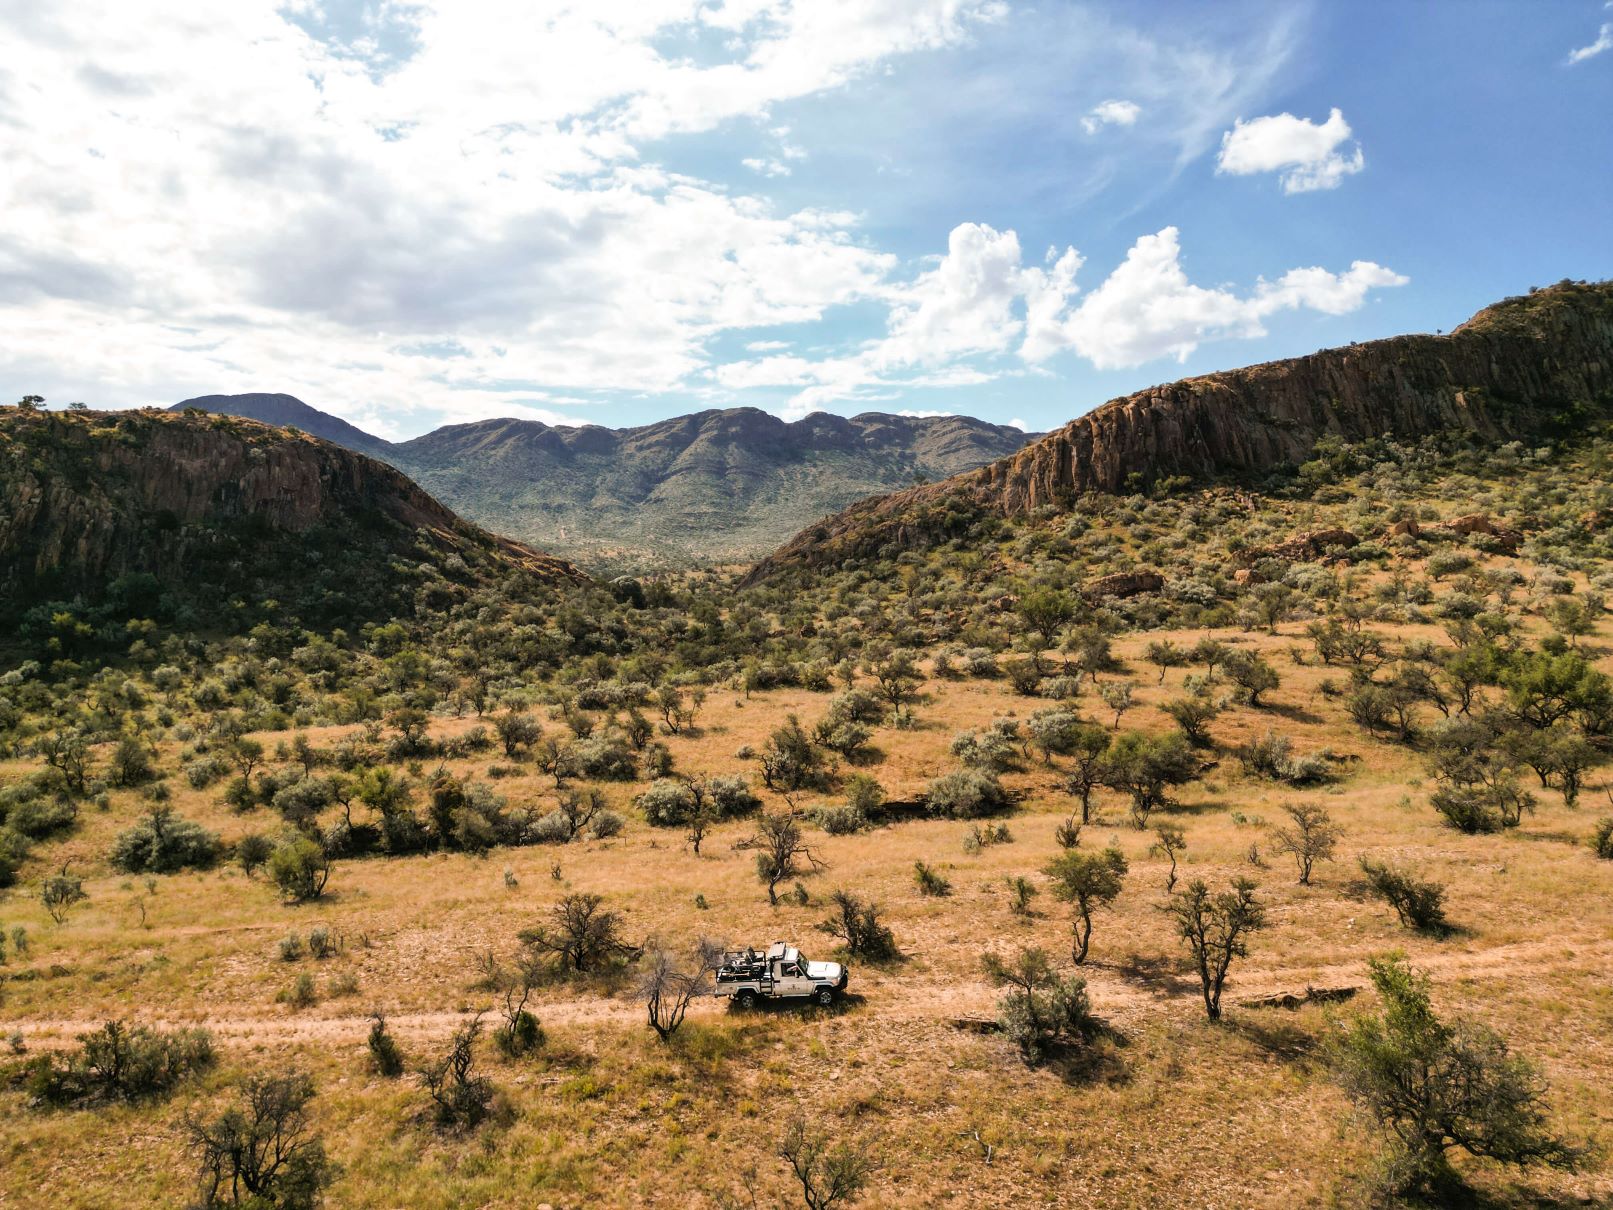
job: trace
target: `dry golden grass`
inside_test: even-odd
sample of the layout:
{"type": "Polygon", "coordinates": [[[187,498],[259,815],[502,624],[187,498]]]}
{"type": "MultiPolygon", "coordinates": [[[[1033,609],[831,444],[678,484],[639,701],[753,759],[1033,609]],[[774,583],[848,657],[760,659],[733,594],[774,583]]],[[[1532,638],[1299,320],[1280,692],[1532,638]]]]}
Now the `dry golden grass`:
{"type": "MultiPolygon", "coordinates": [[[[1583,843],[1604,800],[1601,773],[1572,810],[1552,791],[1512,834],[1468,838],[1438,824],[1416,754],[1366,737],[1318,687],[1337,671],[1291,663],[1297,626],[1281,634],[1220,634],[1264,652],[1284,676],[1267,709],[1234,708],[1212,724],[1221,762],[1168,813],[1189,835],[1183,877],[1257,877],[1271,921],[1233,972],[1228,1021],[1212,1027],[1163,912],[1165,867],[1110,793],[1082,845],[1116,844],[1132,864],[1125,894],[1098,922],[1086,975],[1095,1009],[1123,1035],[1117,1071],[1088,1084],[1022,1066],[1002,1039],[954,1029],[954,1017],[991,1014],[994,995],[979,975],[980,951],[1037,944],[1068,958],[1068,916],[1045,892],[1027,921],[1009,913],[1006,878],[1031,877],[1057,852],[1052,830],[1070,809],[1056,770],[1033,760],[1004,780],[1026,794],[1009,843],[966,854],[966,822],[914,821],[848,837],[811,836],[828,869],[804,880],[815,902],[769,908],[748,853],[732,851],[748,824],[724,824],[694,857],[677,831],[650,829],[635,814],[619,839],[491,853],[339,862],[323,901],[288,907],[266,881],[229,868],[144,880],[109,871],[104,854],[140,810],[137,795],[119,791],[49,855],[85,875],[89,900],[58,928],[21,889],[0,900],[0,923],[28,927],[33,951],[4,967],[1,1036],[18,1030],[30,1048],[59,1046],[108,1017],[210,1025],[224,1049],[220,1071],[160,1105],[85,1112],[29,1112],[18,1093],[0,1094],[0,1206],[179,1204],[192,1186],[175,1127],[185,1105],[220,1097],[243,1069],[297,1064],[316,1076],[318,1122],[344,1172],[330,1199],[339,1206],[717,1205],[754,1168],[766,1196],[789,1194],[772,1145],[797,1105],[847,1134],[876,1140],[883,1167],[866,1202],[881,1206],[1158,1205],[1244,1207],[1357,1204],[1376,1144],[1310,1053],[1325,1014],[1236,1007],[1245,996],[1364,983],[1366,958],[1398,947],[1434,974],[1439,1006],[1487,1021],[1546,1067],[1562,1129],[1612,1143],[1613,863],[1598,862],[1583,843]],[[658,1046],[631,998],[556,987],[536,1006],[550,1039],[530,1062],[483,1061],[515,1110],[512,1123],[465,1138],[439,1138],[422,1119],[419,1087],[370,1076],[363,1056],[368,1011],[383,1008],[412,1061],[437,1052],[462,1015],[489,1002],[472,987],[477,956],[513,951],[516,936],[568,889],[600,893],[627,916],[630,934],[684,943],[704,934],[735,942],[789,938],[825,952],[822,900],[840,886],[878,901],[908,960],[886,970],[853,967],[852,1000],[836,1011],[782,1010],[741,1017],[702,1003],[670,1049],[658,1046]],[[1408,933],[1360,888],[1355,858],[1386,853],[1446,883],[1457,935],[1441,941],[1408,933]],[[1339,859],[1302,888],[1285,858],[1250,866],[1286,801],[1320,800],[1346,830],[1339,859]],[[1336,784],[1301,792],[1246,778],[1228,750],[1273,726],[1305,753],[1324,748],[1359,755],[1336,784]],[[343,952],[326,961],[281,962],[276,941],[318,924],[342,938],[343,952]],[[316,976],[321,1002],[297,1013],[275,999],[304,970],[316,976]],[[921,898],[911,877],[920,858],[952,880],[950,898],[921,898]],[[356,994],[328,994],[341,975],[357,979],[356,994]],[[986,1165],[971,1132],[995,1148],[986,1165]]],[[[995,681],[929,682],[916,730],[880,729],[875,774],[894,798],[910,797],[954,764],[946,749],[956,731],[1038,707],[995,681]]],[[[823,713],[824,696],[797,690],[744,697],[714,691],[696,733],[666,739],[682,772],[728,772],[791,711],[809,722],[823,713]]],[[[1469,1166],[1475,1182],[1506,1205],[1545,1197],[1613,1199],[1606,1174],[1512,1177],[1469,1166]]],[[[1158,686],[1136,635],[1119,644],[1140,698],[1121,726],[1164,731],[1159,705],[1179,687],[1183,669],[1158,686]]],[[[174,808],[231,838],[273,826],[265,811],[242,817],[175,779],[174,808]]],[[[494,785],[515,804],[552,798],[549,781],[529,766],[494,785]]],[[[601,787],[624,814],[641,785],[601,787]]],[[[449,764],[480,777],[493,758],[449,764]]],[[[1080,704],[1100,720],[1109,717],[1091,693],[1080,704]]],[[[436,720],[438,737],[473,720],[436,720]]],[[[343,729],[310,732],[324,746],[343,729]]]]}

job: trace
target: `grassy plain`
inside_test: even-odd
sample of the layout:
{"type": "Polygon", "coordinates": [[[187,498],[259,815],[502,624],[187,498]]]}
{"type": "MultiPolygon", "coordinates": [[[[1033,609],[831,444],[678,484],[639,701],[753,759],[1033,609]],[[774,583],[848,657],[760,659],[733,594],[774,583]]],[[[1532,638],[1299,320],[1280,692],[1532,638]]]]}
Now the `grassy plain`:
{"type": "MultiPolygon", "coordinates": [[[[1265,707],[1233,706],[1211,725],[1217,763],[1163,815],[1187,830],[1183,877],[1256,877],[1271,920],[1233,970],[1226,1021],[1207,1023],[1186,954],[1163,911],[1166,868],[1117,795],[1102,790],[1083,847],[1118,846],[1132,868],[1116,908],[1099,916],[1085,973],[1095,1010],[1119,1035],[1102,1069],[1084,1080],[1026,1068],[1003,1038],[957,1028],[957,1018],[991,1016],[995,995],[980,974],[980,953],[1036,943],[1069,961],[1069,914],[1043,890],[1027,919],[1010,912],[1007,878],[1023,874],[1043,888],[1056,824],[1072,810],[1057,767],[1031,755],[1003,779],[1024,798],[1007,822],[1013,841],[966,853],[967,822],[922,819],[840,837],[809,833],[827,869],[802,880],[812,901],[769,908],[737,820],[720,826],[695,857],[677,830],[647,827],[630,802],[642,784],[599,787],[630,820],[616,839],[463,854],[339,861],[322,900],[290,907],[268,881],[231,867],[145,879],[116,873],[105,862],[113,840],[144,808],[134,791],[115,791],[48,855],[84,876],[88,901],[55,926],[24,884],[0,899],[0,925],[26,927],[32,946],[0,968],[0,1031],[31,1052],[62,1046],[107,1018],[209,1026],[223,1053],[216,1071],[163,1103],[90,1111],[32,1111],[18,1091],[0,1092],[0,1206],[182,1204],[194,1186],[176,1127],[185,1109],[215,1102],[245,1069],[296,1065],[316,1079],[315,1117],[342,1172],[328,1203],[356,1207],[748,1205],[748,1171],[762,1205],[793,1204],[775,1141],[798,1107],[842,1136],[873,1140],[880,1163],[868,1206],[1171,1205],[1232,1208],[1363,1204],[1377,1140],[1328,1079],[1315,1048],[1334,1010],[1245,1008],[1245,998],[1317,987],[1365,986],[1366,958],[1399,948],[1434,976],[1438,1006],[1485,1021],[1545,1067],[1561,1131],[1613,1144],[1613,863],[1597,860],[1583,841],[1608,801],[1606,770],[1593,773],[1576,809],[1548,790],[1517,830],[1467,837],[1440,824],[1421,756],[1360,730],[1323,686],[1340,673],[1317,665],[1294,622],[1272,633],[1219,630],[1215,637],[1263,653],[1283,675],[1265,707]],[[425,1120],[419,1084],[371,1075],[363,1046],[371,1009],[383,1009],[413,1065],[438,1054],[462,1017],[491,1003],[475,985],[481,955],[506,955],[565,891],[596,892],[625,915],[633,939],[793,940],[824,957],[834,942],[816,931],[829,891],[843,886],[879,903],[906,959],[883,969],[853,965],[851,996],[837,1008],[736,1013],[702,1002],[670,1046],[659,1046],[625,985],[553,986],[534,1004],[549,1041],[532,1060],[482,1059],[514,1115],[471,1136],[439,1136],[425,1120]],[[1410,933],[1364,891],[1355,859],[1385,855],[1447,885],[1454,935],[1441,940],[1410,933]],[[1339,856],[1304,887],[1269,838],[1285,802],[1321,801],[1346,831],[1339,856]],[[1273,728],[1306,754],[1328,749],[1340,758],[1333,783],[1301,791],[1248,777],[1230,750],[1273,728]],[[281,961],[278,940],[323,925],[342,941],[335,957],[281,961]],[[297,1011],[276,1000],[302,972],[314,975],[319,1003],[297,1011]],[[911,874],[922,859],[953,883],[947,898],[921,897],[911,874]]],[[[1000,680],[928,680],[913,729],[879,728],[872,772],[893,798],[911,798],[955,763],[947,748],[957,731],[1039,708],[1000,680]]],[[[693,733],[665,738],[682,772],[756,772],[735,751],[760,745],[788,714],[821,717],[826,696],[799,689],[742,695],[714,690],[693,733]]],[[[1609,1175],[1509,1174],[1468,1163],[1463,1172],[1497,1205],[1610,1203],[1609,1175]]],[[[1121,727],[1168,730],[1160,705],[1193,669],[1172,669],[1161,686],[1134,634],[1115,642],[1139,699],[1121,727]]],[[[174,778],[174,808],[230,839],[270,827],[263,808],[244,816],[174,778]]],[[[515,804],[553,799],[552,781],[526,763],[494,785],[515,804]]],[[[448,762],[456,772],[483,778],[493,757],[448,762]]],[[[431,736],[451,735],[476,720],[436,718],[431,736]]],[[[308,738],[326,747],[352,728],[320,728],[308,738]]],[[[1148,633],[1191,646],[1201,632],[1148,633]]],[[[1111,721],[1090,689],[1080,708],[1111,721]]],[[[1434,628],[1382,627],[1402,641],[1434,628]]],[[[163,744],[160,767],[176,768],[176,744],[163,744]]],[[[1607,629],[1582,641],[1601,652],[1607,629]]]]}

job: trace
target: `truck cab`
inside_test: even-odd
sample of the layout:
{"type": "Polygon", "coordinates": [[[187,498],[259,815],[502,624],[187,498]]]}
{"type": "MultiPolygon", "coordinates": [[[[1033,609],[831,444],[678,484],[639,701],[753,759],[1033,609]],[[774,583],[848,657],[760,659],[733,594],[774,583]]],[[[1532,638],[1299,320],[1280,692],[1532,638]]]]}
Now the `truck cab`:
{"type": "Polygon", "coordinates": [[[809,999],[821,1005],[830,1005],[847,986],[849,974],[841,963],[811,961],[798,947],[777,941],[762,950],[750,947],[740,950],[725,951],[722,964],[715,973],[714,994],[729,999],[740,1008],[752,1007],[762,999],[809,999]]]}

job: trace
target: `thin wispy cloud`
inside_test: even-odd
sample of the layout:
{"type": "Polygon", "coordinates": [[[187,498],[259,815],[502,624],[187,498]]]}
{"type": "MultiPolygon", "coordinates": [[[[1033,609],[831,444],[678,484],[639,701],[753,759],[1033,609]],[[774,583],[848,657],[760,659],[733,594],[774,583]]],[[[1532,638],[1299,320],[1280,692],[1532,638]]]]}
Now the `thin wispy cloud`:
{"type": "Polygon", "coordinates": [[[1568,64],[1573,65],[1600,55],[1613,48],[1613,21],[1601,25],[1596,39],[1589,44],[1571,51],[1567,58],[1568,64]]]}

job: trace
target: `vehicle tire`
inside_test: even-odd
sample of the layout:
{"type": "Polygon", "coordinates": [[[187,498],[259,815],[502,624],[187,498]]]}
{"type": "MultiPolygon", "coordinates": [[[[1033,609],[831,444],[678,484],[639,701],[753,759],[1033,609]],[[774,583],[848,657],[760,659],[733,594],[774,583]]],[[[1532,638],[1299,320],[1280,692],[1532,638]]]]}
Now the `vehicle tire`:
{"type": "Polygon", "coordinates": [[[751,1011],[757,1006],[758,1000],[757,992],[750,989],[744,989],[735,994],[734,1001],[737,1008],[742,1011],[751,1011]]]}
{"type": "Polygon", "coordinates": [[[816,988],[813,997],[814,1002],[821,1006],[827,1007],[833,1004],[835,997],[835,990],[831,987],[826,985],[816,988]]]}

